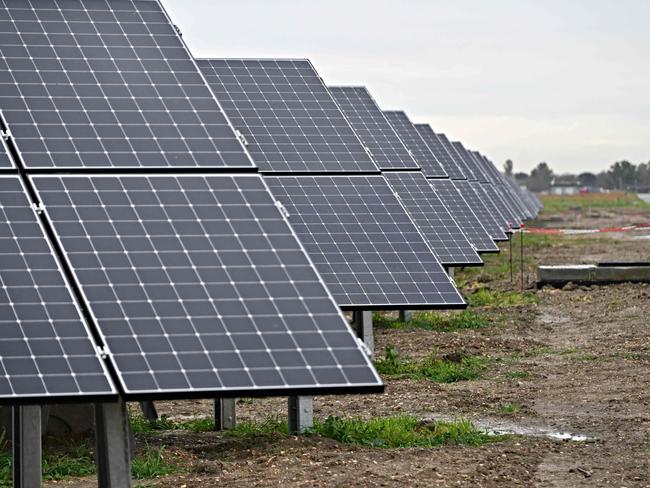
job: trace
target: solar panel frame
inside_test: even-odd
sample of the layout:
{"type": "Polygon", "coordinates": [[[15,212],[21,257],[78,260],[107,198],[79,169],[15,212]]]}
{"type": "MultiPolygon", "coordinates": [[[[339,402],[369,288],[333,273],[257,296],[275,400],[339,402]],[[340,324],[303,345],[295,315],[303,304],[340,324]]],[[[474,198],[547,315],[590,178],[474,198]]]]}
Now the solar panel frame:
{"type": "Polygon", "coordinates": [[[452,180],[444,179],[428,179],[429,183],[433,190],[446,205],[449,210],[461,229],[479,253],[498,253],[499,249],[488,232],[452,180]]]}
{"type": "Polygon", "coordinates": [[[20,404],[33,403],[58,403],[68,401],[114,400],[118,394],[109,372],[96,347],[94,337],[85,320],[39,218],[18,176],[0,175],[0,282],[0,403],[20,404]]]}
{"type": "Polygon", "coordinates": [[[460,156],[448,138],[444,133],[437,133],[438,138],[441,143],[457,166],[459,167],[468,181],[476,181],[477,179],[470,167],[468,167],[464,160],[460,156]]]}
{"type": "Polygon", "coordinates": [[[29,0],[29,3],[4,2],[0,10],[8,20],[0,25],[0,106],[17,142],[18,150],[27,168],[172,168],[200,167],[254,170],[253,163],[236,136],[235,132],[159,1],[130,0],[81,2],[77,0],[29,0]]]}
{"type": "Polygon", "coordinates": [[[466,304],[422,235],[382,175],[358,175],[270,176],[265,178],[275,198],[284,205],[289,214],[289,220],[340,307],[347,310],[401,309],[465,308],[466,304]]]}
{"type": "Polygon", "coordinates": [[[198,65],[234,126],[242,133],[248,150],[261,172],[268,173],[337,172],[380,172],[378,168],[309,60],[301,59],[197,59],[198,65]]]}
{"type": "Polygon", "coordinates": [[[0,169],[15,169],[14,165],[10,156],[9,151],[2,137],[0,137],[0,169]]]}
{"type": "Polygon", "coordinates": [[[443,145],[438,136],[433,130],[429,124],[414,124],[416,129],[431,151],[442,165],[444,170],[448,175],[450,179],[466,179],[465,175],[446,149],[443,145]]]}
{"type": "Polygon", "coordinates": [[[420,165],[413,157],[410,151],[400,138],[366,87],[337,87],[327,86],[330,92],[362,142],[368,149],[380,170],[409,169],[420,170],[420,165]]]}
{"type": "Polygon", "coordinates": [[[384,174],[392,189],[398,197],[426,238],[441,264],[445,266],[481,266],[483,262],[473,246],[460,228],[443,201],[432,189],[426,177],[420,172],[412,172],[392,171],[384,174]]]}
{"type": "Polygon", "coordinates": [[[448,175],[441,164],[420,135],[404,111],[383,111],[386,117],[405,145],[411,152],[413,157],[420,165],[425,176],[432,178],[447,178],[448,175]]]}
{"type": "Polygon", "coordinates": [[[257,396],[382,391],[383,385],[285,217],[279,212],[260,174],[219,174],[179,175],[44,175],[31,177],[54,229],[54,233],[97,327],[107,345],[107,352],[120,380],[121,388],[126,399],[192,398],[214,396],[257,396]]]}
{"type": "Polygon", "coordinates": [[[495,241],[507,240],[505,232],[495,218],[491,209],[486,208],[485,203],[477,193],[472,184],[477,182],[463,180],[456,180],[452,183],[456,186],[477,216],[479,220],[492,238],[495,241]]]}

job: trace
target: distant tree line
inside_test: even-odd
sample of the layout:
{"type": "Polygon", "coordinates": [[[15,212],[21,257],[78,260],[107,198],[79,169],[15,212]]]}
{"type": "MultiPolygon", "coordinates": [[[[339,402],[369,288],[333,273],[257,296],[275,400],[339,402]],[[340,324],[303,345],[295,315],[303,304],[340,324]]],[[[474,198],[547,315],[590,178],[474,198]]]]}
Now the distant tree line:
{"type": "Polygon", "coordinates": [[[608,169],[599,173],[585,172],[578,174],[555,174],[546,162],[539,163],[529,174],[524,172],[513,172],[514,164],[510,159],[503,164],[505,173],[515,178],[517,182],[524,185],[529,189],[536,192],[548,190],[553,185],[574,185],[584,187],[599,187],[611,190],[638,191],[650,191],[650,162],[635,165],[626,160],[616,162],[608,169]]]}

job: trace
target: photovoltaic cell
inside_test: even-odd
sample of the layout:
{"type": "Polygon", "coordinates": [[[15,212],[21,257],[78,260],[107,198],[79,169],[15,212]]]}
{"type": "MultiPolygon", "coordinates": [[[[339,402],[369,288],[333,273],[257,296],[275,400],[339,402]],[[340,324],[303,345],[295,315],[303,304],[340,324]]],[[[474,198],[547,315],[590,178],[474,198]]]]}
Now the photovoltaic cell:
{"type": "Polygon", "coordinates": [[[287,209],[290,222],[337,302],[341,307],[382,308],[399,306],[455,308],[464,306],[463,300],[421,234],[396,197],[383,176],[359,176],[270,176],[267,180],[273,194],[287,209]]]}
{"type": "Polygon", "coordinates": [[[393,190],[427,239],[435,254],[443,265],[460,265],[481,264],[482,261],[473,247],[463,233],[443,202],[433,190],[425,176],[420,172],[407,172],[396,171],[385,173],[385,176],[393,190]]]}
{"type": "Polygon", "coordinates": [[[422,169],[423,173],[428,177],[447,177],[448,175],[436,157],[431,151],[414,126],[406,114],[401,111],[384,111],[384,113],[394,129],[411,153],[422,169]]]}
{"type": "Polygon", "coordinates": [[[0,169],[9,169],[13,168],[13,165],[6,147],[4,141],[0,140],[0,169]]]}
{"type": "Polygon", "coordinates": [[[477,179],[470,167],[468,167],[464,161],[460,156],[451,143],[445,134],[437,133],[438,139],[447,152],[458,167],[462,172],[466,179],[470,181],[476,181],[477,179]]]}
{"type": "Polygon", "coordinates": [[[305,60],[239,60],[233,59],[219,60],[197,60],[207,80],[232,123],[243,135],[247,143],[247,149],[261,170],[267,172],[279,172],[378,171],[377,167],[368,154],[354,131],[309,61],[305,60]]]}
{"type": "Polygon", "coordinates": [[[252,163],[201,75],[196,65],[158,1],[148,0],[1,0],[0,5],[0,105],[28,168],[129,167],[252,167],[252,163]]]}
{"type": "Polygon", "coordinates": [[[9,401],[31,397],[43,402],[59,400],[63,398],[82,398],[88,396],[114,396],[116,392],[95,346],[88,329],[75,302],[30,202],[17,176],[0,176],[0,400],[9,401]]]}
{"type": "Polygon", "coordinates": [[[501,225],[494,217],[492,208],[486,205],[485,199],[480,196],[473,187],[472,183],[478,183],[464,180],[456,180],[452,182],[458,189],[464,198],[472,209],[491,237],[495,240],[506,240],[505,232],[501,225]]]}
{"type": "Polygon", "coordinates": [[[444,170],[451,179],[466,179],[464,174],[443,145],[436,134],[428,124],[414,124],[416,129],[427,145],[441,164],[444,170]]]}
{"type": "Polygon", "coordinates": [[[488,232],[470,206],[464,199],[462,194],[455,186],[453,181],[446,179],[429,179],[428,181],[432,188],[438,196],[445,204],[458,224],[469,240],[479,252],[497,252],[498,248],[488,232]]]}
{"type": "Polygon", "coordinates": [[[369,150],[380,169],[420,169],[419,165],[414,159],[370,94],[365,87],[329,87],[329,90],[363,143],[369,150]]]}
{"type": "Polygon", "coordinates": [[[381,383],[360,346],[259,176],[239,175],[167,176],[34,176],[33,180],[75,276],[109,350],[108,355],[119,374],[126,394],[257,393],[300,391],[323,391],[344,387],[348,391],[379,390],[381,383]]]}

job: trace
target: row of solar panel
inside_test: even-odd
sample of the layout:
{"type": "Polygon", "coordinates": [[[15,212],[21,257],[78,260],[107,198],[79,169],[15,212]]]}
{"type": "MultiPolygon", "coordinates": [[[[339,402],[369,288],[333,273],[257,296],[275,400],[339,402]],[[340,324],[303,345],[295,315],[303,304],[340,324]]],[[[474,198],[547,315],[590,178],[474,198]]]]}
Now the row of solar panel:
{"type": "Polygon", "coordinates": [[[460,307],[464,301],[440,265],[480,264],[477,251],[497,251],[493,239],[503,238],[505,219],[533,214],[538,204],[525,199],[482,157],[421,126],[415,128],[404,114],[382,113],[364,89],[327,89],[309,61],[199,61],[205,79],[157,0],[122,0],[5,2],[0,2],[0,108],[7,147],[0,151],[0,167],[8,171],[0,179],[0,311],[0,399],[18,401],[55,401],[63,397],[226,395],[380,390],[381,382],[337,307],[460,307]],[[154,169],[165,174],[119,174],[127,168],[154,169]],[[434,151],[439,142],[448,154],[446,165],[434,151]],[[266,176],[240,172],[260,168],[266,176]],[[108,174],[89,174],[91,168],[108,174]]]}

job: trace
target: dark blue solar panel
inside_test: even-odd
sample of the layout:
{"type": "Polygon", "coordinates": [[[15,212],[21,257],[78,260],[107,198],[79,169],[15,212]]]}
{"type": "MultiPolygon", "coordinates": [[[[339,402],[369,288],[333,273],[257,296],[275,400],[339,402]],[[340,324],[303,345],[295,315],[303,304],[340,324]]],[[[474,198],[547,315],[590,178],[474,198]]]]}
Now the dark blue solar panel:
{"type": "Polygon", "coordinates": [[[0,1],[0,106],[28,168],[124,167],[253,167],[251,162],[185,46],[158,1],[128,0],[37,0],[15,1],[0,1]]]}
{"type": "Polygon", "coordinates": [[[73,297],[30,201],[25,193],[18,176],[0,176],[0,398],[4,400],[36,398],[43,402],[55,402],[64,398],[78,398],[80,402],[86,396],[111,396],[116,394],[103,362],[100,358],[90,332],[73,297]]]}

